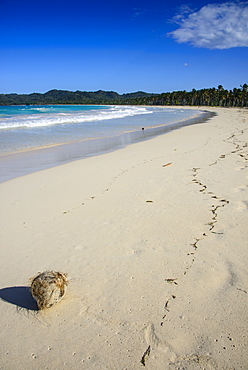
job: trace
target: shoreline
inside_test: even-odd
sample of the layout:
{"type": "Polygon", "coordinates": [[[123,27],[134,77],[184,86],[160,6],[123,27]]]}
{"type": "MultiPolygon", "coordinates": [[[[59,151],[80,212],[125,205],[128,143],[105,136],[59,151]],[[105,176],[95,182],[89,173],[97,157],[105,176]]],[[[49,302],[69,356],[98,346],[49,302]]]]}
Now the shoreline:
{"type": "Polygon", "coordinates": [[[244,369],[248,367],[247,341],[247,278],[248,146],[248,112],[244,109],[214,108],[215,115],[205,124],[190,125],[108,153],[75,161],[0,183],[1,211],[0,217],[2,254],[0,261],[0,311],[3,318],[0,332],[2,347],[0,363],[4,369],[14,369],[17,360],[20,368],[29,370],[40,368],[57,369],[61,367],[75,369],[163,369],[174,370],[181,368],[192,370],[211,369],[244,369]],[[66,295],[60,303],[47,310],[37,313],[32,306],[27,288],[29,279],[38,272],[51,270],[68,273],[69,283],[66,295]]]}
{"type": "MultiPolygon", "coordinates": [[[[10,180],[14,178],[42,170],[50,168],[76,160],[87,158],[92,156],[99,155],[120,149],[136,142],[147,140],[170,131],[175,130],[188,125],[206,122],[214,114],[204,109],[201,114],[167,125],[160,125],[143,129],[139,131],[131,131],[125,132],[116,136],[93,138],[82,141],[78,141],[74,142],[57,144],[39,148],[33,148],[33,149],[0,155],[0,183],[10,180]]],[[[182,107],[178,107],[178,109],[182,109],[182,107]]],[[[187,107],[187,109],[195,109],[187,107]]]]}

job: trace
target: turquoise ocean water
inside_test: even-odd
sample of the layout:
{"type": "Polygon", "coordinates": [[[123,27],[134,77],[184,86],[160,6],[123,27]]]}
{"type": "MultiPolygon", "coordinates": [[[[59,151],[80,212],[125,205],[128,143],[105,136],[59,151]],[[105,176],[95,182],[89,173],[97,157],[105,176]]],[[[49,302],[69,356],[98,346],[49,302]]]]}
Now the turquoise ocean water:
{"type": "Polygon", "coordinates": [[[196,109],[179,109],[160,107],[123,106],[106,106],[52,105],[50,106],[6,106],[0,107],[0,181],[2,181],[41,169],[64,163],[73,160],[102,153],[122,147],[130,143],[147,139],[153,136],[181,126],[199,122],[206,113],[196,109]]]}

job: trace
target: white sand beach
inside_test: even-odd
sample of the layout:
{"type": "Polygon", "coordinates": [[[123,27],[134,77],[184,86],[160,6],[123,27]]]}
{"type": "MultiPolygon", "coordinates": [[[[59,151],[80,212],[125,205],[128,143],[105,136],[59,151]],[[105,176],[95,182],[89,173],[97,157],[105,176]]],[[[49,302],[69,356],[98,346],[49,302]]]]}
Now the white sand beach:
{"type": "Polygon", "coordinates": [[[113,152],[77,161],[14,179],[0,184],[0,243],[1,247],[0,272],[1,353],[0,358],[0,369],[8,370],[65,369],[153,369],[248,369],[247,335],[248,331],[248,278],[247,274],[248,260],[247,246],[248,240],[248,109],[205,108],[218,114],[205,123],[184,127],[113,152]],[[30,277],[47,270],[61,271],[68,274],[69,283],[66,295],[60,303],[46,310],[36,311],[28,289],[30,277]]]}

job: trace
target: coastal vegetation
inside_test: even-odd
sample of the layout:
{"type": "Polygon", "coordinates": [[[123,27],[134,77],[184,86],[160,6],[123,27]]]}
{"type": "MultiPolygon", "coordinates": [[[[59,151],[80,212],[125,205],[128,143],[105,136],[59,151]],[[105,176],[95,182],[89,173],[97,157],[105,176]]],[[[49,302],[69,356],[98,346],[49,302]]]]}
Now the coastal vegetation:
{"type": "Polygon", "coordinates": [[[39,105],[62,104],[90,104],[107,105],[111,104],[126,105],[176,105],[199,106],[241,107],[248,107],[248,86],[246,83],[237,88],[230,90],[225,89],[221,84],[217,87],[202,89],[198,90],[194,89],[190,91],[177,91],[162,93],[161,94],[147,93],[140,91],[134,93],[118,94],[117,92],[100,90],[95,92],[56,90],[51,90],[45,93],[19,94],[14,93],[8,94],[0,94],[0,105],[39,105]]]}

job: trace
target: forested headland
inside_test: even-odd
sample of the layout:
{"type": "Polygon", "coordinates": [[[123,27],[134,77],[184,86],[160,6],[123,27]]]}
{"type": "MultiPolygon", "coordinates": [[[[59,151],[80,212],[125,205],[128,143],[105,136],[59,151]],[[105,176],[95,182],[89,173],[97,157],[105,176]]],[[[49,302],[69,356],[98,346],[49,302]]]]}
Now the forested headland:
{"type": "Polygon", "coordinates": [[[77,104],[88,105],[92,104],[103,105],[174,105],[201,106],[241,107],[248,107],[248,85],[244,84],[239,87],[228,90],[221,85],[217,87],[202,89],[198,90],[194,89],[190,91],[177,91],[162,93],[161,94],[147,93],[140,91],[133,93],[121,94],[111,91],[106,91],[100,90],[95,92],[56,90],[51,90],[45,93],[19,94],[14,93],[8,94],[0,94],[0,105],[45,105],[68,104],[77,104]]]}

